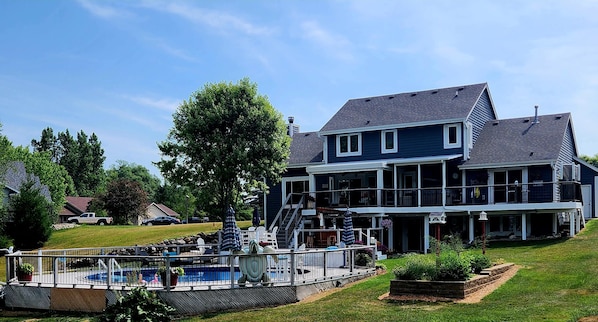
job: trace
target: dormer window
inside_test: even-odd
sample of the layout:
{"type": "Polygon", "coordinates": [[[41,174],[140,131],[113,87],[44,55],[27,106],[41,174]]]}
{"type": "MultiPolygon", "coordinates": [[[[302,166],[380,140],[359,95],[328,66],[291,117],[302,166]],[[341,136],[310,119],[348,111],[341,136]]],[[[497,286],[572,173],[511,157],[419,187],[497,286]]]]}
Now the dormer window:
{"type": "Polygon", "coordinates": [[[386,131],[382,131],[381,134],[381,153],[385,154],[386,153],[394,153],[398,152],[398,139],[397,130],[390,130],[386,131]]]}
{"type": "Polygon", "coordinates": [[[444,149],[459,148],[462,146],[461,140],[462,134],[461,124],[448,124],[444,126],[444,149]]]}
{"type": "Polygon", "coordinates": [[[360,133],[356,134],[350,134],[338,135],[336,144],[337,148],[337,157],[352,156],[356,156],[361,155],[361,148],[362,142],[360,133]]]}

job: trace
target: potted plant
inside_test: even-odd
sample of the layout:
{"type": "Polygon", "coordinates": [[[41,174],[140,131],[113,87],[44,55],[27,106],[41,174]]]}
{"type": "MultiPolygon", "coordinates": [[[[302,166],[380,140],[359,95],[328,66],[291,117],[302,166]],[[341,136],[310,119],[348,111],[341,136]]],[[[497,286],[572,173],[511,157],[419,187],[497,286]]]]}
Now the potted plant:
{"type": "Polygon", "coordinates": [[[17,269],[16,271],[18,280],[23,281],[31,281],[34,269],[34,265],[27,263],[22,263],[17,265],[17,269]]]}
{"type": "MultiPolygon", "coordinates": [[[[173,287],[177,285],[178,279],[179,276],[183,276],[185,272],[183,268],[181,267],[170,267],[170,286],[172,286],[173,287]]],[[[161,279],[163,285],[166,286],[167,270],[166,266],[162,266],[158,268],[158,273],[161,279]]]]}

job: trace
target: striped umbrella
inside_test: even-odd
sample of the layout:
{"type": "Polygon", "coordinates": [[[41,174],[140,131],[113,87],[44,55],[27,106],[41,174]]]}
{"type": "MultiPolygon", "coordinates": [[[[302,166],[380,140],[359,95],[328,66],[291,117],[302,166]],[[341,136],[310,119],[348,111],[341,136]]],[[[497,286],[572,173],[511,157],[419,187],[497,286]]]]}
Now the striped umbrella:
{"type": "Polygon", "coordinates": [[[343,229],[342,233],[341,240],[346,246],[351,245],[355,243],[355,238],[353,230],[353,225],[351,213],[348,209],[344,216],[343,225],[343,229]]]}
{"type": "Polygon", "coordinates": [[[256,227],[260,226],[260,224],[261,220],[258,208],[257,207],[255,208],[254,209],[252,221],[252,225],[256,227]]]}
{"type": "Polygon", "coordinates": [[[228,250],[233,251],[241,250],[240,233],[239,229],[236,224],[235,213],[234,208],[230,207],[227,212],[224,224],[223,230],[221,250],[225,251],[228,250]]]}

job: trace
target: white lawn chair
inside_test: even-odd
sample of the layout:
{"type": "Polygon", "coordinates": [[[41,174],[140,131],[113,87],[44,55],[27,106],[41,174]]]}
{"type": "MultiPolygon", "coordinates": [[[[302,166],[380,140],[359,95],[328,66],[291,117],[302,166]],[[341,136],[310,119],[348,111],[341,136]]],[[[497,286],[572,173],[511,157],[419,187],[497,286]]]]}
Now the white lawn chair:
{"type": "Polygon", "coordinates": [[[191,253],[199,255],[203,255],[205,253],[206,245],[205,247],[205,242],[202,237],[198,237],[197,242],[197,249],[195,250],[191,250],[191,253]]]}

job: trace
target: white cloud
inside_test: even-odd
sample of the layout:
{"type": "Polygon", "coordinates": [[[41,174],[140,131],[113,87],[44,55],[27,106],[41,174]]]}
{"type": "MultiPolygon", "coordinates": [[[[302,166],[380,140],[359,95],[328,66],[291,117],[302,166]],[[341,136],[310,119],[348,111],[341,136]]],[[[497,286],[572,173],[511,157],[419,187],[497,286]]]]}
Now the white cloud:
{"type": "Polygon", "coordinates": [[[300,24],[302,32],[302,37],[313,43],[316,47],[324,49],[329,55],[340,59],[344,61],[352,61],[354,58],[351,51],[351,42],[345,37],[334,33],[325,29],[316,21],[306,21],[300,24]]]}
{"type": "Polygon", "coordinates": [[[78,0],[77,2],[84,8],[94,15],[103,18],[109,18],[120,17],[130,15],[126,11],[118,10],[113,7],[111,7],[98,4],[106,2],[93,1],[89,0],[78,0]]]}
{"type": "Polygon", "coordinates": [[[144,96],[140,96],[122,95],[122,97],[127,99],[140,105],[157,108],[163,110],[174,112],[181,102],[177,100],[171,99],[156,99],[144,96]]]}
{"type": "Polygon", "coordinates": [[[143,3],[144,6],[152,9],[176,15],[194,23],[209,26],[223,32],[234,31],[240,32],[244,34],[255,36],[267,36],[273,33],[272,29],[254,24],[234,15],[225,12],[200,8],[177,2],[160,2],[151,1],[143,3]]]}

